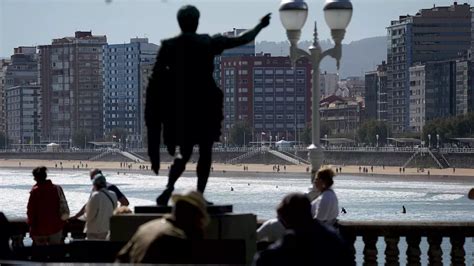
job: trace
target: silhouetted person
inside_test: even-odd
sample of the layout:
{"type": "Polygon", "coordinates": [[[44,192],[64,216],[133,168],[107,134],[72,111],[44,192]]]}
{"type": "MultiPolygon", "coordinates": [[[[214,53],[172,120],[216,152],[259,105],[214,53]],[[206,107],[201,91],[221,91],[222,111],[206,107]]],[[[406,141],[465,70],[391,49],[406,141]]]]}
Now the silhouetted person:
{"type": "Polygon", "coordinates": [[[293,193],[284,197],[277,209],[278,219],[287,230],[282,238],[266,250],[259,252],[254,259],[254,265],[259,266],[266,265],[355,265],[355,261],[351,261],[349,247],[337,234],[323,226],[316,220],[312,220],[310,201],[306,195],[299,193],[293,193]]]}
{"type": "Polygon", "coordinates": [[[404,205],[402,205],[402,213],[405,214],[406,214],[406,209],[404,205]]]}
{"type": "Polygon", "coordinates": [[[11,227],[9,222],[5,215],[1,212],[0,213],[0,259],[11,259],[13,256],[12,251],[9,244],[10,235],[11,231],[11,227]]]}
{"type": "Polygon", "coordinates": [[[343,207],[342,206],[341,212],[342,214],[346,214],[347,212],[345,208],[343,207]]]}
{"type": "MultiPolygon", "coordinates": [[[[164,215],[163,217],[148,222],[140,226],[134,235],[118,254],[118,260],[123,263],[154,263],[161,256],[165,255],[155,251],[167,252],[156,248],[160,246],[166,250],[166,242],[184,239],[194,240],[203,238],[205,229],[209,222],[209,217],[206,208],[206,204],[201,193],[194,191],[190,191],[183,194],[174,194],[171,198],[173,203],[172,213],[164,215]]],[[[182,250],[170,250],[170,256],[189,256],[188,251],[182,250]]]]}
{"type": "Polygon", "coordinates": [[[191,156],[194,144],[199,146],[199,159],[197,165],[197,190],[203,194],[206,186],[210,170],[213,143],[219,140],[221,133],[221,122],[223,118],[223,93],[217,86],[213,78],[214,64],[214,57],[220,54],[226,49],[233,48],[251,42],[263,28],[269,25],[270,14],[263,17],[258,25],[237,37],[213,36],[196,33],[200,14],[197,8],[193,6],[187,5],[179,9],[177,16],[178,22],[182,32],[176,37],[162,41],[147,91],[145,113],[145,118],[148,131],[148,151],[153,171],[158,175],[160,160],[160,138],[162,129],[164,142],[170,155],[174,156],[178,146],[180,155],[176,156],[169,172],[168,184],[163,192],[157,199],[157,205],[166,205],[173,190],[175,183],[185,169],[186,164],[191,156]]]}

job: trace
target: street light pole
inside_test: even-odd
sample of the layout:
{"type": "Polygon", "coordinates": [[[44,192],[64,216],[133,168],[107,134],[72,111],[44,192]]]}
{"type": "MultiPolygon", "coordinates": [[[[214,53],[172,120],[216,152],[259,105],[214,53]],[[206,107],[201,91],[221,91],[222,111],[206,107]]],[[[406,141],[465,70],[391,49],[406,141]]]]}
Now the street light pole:
{"type": "Polygon", "coordinates": [[[438,134],[436,134],[437,140],[437,147],[439,150],[439,141],[440,135],[438,134]]]}
{"type": "Polygon", "coordinates": [[[348,0],[328,0],[325,5],[324,10],[326,22],[331,30],[331,34],[336,46],[323,52],[319,44],[316,21],[315,23],[313,44],[309,48],[309,53],[297,47],[301,34],[301,30],[306,21],[308,10],[308,5],[302,0],[282,0],[280,7],[280,18],[283,25],[286,30],[290,45],[290,57],[293,67],[298,59],[302,57],[308,58],[312,65],[312,143],[308,148],[312,168],[311,175],[311,182],[313,182],[316,172],[320,167],[322,163],[324,155],[320,142],[320,114],[319,110],[320,94],[320,63],[322,59],[328,55],[336,59],[338,70],[342,53],[342,41],[345,34],[345,30],[351,19],[352,13],[352,3],[348,0]]]}
{"type": "Polygon", "coordinates": [[[428,145],[428,149],[432,148],[431,147],[431,134],[428,134],[428,138],[429,142],[428,145]]]}
{"type": "Polygon", "coordinates": [[[378,143],[379,139],[379,135],[377,133],[376,135],[376,139],[377,143],[376,146],[378,149],[379,145],[379,141],[378,143]]]}

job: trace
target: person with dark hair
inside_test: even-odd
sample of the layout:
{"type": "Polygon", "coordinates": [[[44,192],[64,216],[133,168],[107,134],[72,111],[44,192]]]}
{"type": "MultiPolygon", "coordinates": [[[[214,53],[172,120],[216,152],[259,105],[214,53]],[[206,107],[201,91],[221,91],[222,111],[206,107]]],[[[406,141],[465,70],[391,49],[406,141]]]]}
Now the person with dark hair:
{"type": "Polygon", "coordinates": [[[336,223],[339,212],[338,199],[335,193],[332,188],[334,182],[333,178],[335,175],[334,171],[330,168],[325,167],[320,169],[317,173],[313,183],[314,189],[322,193],[315,199],[311,202],[312,208],[313,218],[319,220],[321,223],[332,226],[336,223]]]}
{"type": "Polygon", "coordinates": [[[110,226],[110,218],[113,214],[117,206],[117,197],[114,192],[107,189],[106,179],[102,173],[96,173],[92,181],[94,189],[85,208],[85,218],[86,222],[84,232],[86,233],[87,239],[107,239],[110,226]]]}
{"type": "MultiPolygon", "coordinates": [[[[153,220],[140,226],[134,235],[118,254],[117,261],[124,263],[154,263],[158,257],[164,254],[156,254],[154,247],[159,246],[160,241],[169,241],[183,239],[193,240],[194,239],[202,239],[204,235],[204,231],[209,222],[209,217],[207,212],[206,203],[201,193],[194,191],[190,191],[182,194],[175,194],[170,198],[174,204],[172,208],[172,213],[166,215],[162,218],[153,220]]],[[[186,258],[189,254],[178,254],[180,251],[172,250],[170,256],[179,255],[186,258]]],[[[161,246],[166,248],[166,243],[161,246]]]]}
{"type": "Polygon", "coordinates": [[[60,244],[62,240],[62,232],[65,222],[61,219],[60,208],[60,193],[64,193],[60,185],[54,185],[51,181],[47,179],[47,168],[44,166],[33,168],[32,174],[36,183],[31,189],[27,207],[27,222],[30,227],[30,235],[33,241],[33,245],[41,245],[60,244]]]}
{"type": "MultiPolygon", "coordinates": [[[[117,186],[111,183],[107,182],[106,181],[106,186],[107,190],[114,192],[121,207],[122,206],[128,206],[129,202],[127,198],[120,190],[117,186]]],[[[77,219],[83,215],[84,215],[87,202],[77,213],[70,218],[71,220],[76,219],[77,219]]],[[[89,173],[90,178],[91,182],[97,173],[98,175],[99,173],[103,175],[101,170],[97,168],[93,168],[95,169],[91,169],[89,173]]],[[[93,191],[94,193],[94,187],[91,192],[91,195],[93,191]]]]}
{"type": "Polygon", "coordinates": [[[195,145],[199,145],[199,157],[196,170],[198,179],[197,184],[197,191],[204,193],[210,172],[212,160],[212,149],[214,141],[219,141],[221,133],[221,123],[223,119],[223,94],[216,84],[213,77],[214,65],[214,57],[220,54],[225,50],[246,44],[254,40],[259,32],[270,24],[270,14],[264,16],[256,26],[236,37],[228,37],[220,35],[212,36],[196,33],[200,16],[199,10],[195,6],[187,5],[179,9],[177,17],[181,32],[178,36],[162,41],[161,45],[146,93],[145,119],[148,132],[148,152],[154,173],[158,174],[160,163],[160,138],[162,130],[164,143],[170,155],[176,157],[169,171],[167,187],[157,199],[157,205],[167,205],[175,184],[183,172],[195,145]]]}
{"type": "Polygon", "coordinates": [[[253,264],[257,266],[272,265],[355,265],[355,261],[351,261],[351,255],[349,247],[338,235],[324,226],[312,218],[310,201],[306,195],[299,193],[293,193],[284,197],[277,209],[278,219],[287,229],[284,236],[278,241],[267,249],[256,254],[253,264]]]}
{"type": "Polygon", "coordinates": [[[1,212],[0,213],[0,259],[11,259],[13,256],[13,254],[9,244],[11,230],[10,228],[10,224],[8,220],[5,215],[1,212]]]}

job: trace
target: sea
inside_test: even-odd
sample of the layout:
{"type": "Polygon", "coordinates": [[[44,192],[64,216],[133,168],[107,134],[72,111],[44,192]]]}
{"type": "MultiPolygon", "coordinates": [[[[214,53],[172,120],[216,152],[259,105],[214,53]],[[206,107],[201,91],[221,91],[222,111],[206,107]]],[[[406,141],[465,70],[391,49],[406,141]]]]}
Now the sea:
{"type": "MultiPolygon", "coordinates": [[[[430,178],[424,179],[394,176],[387,177],[347,175],[342,174],[335,178],[334,189],[339,200],[339,208],[344,207],[348,213],[339,216],[339,220],[361,221],[474,221],[474,202],[467,198],[468,191],[474,187],[474,178],[470,180],[430,178]],[[402,206],[406,207],[406,213],[402,215],[402,206]]],[[[207,199],[218,204],[232,204],[235,213],[255,213],[258,219],[268,219],[276,216],[275,207],[286,194],[293,192],[307,192],[310,186],[309,178],[306,174],[283,173],[232,173],[219,173],[219,177],[213,177],[211,173],[205,195],[207,199]]],[[[131,206],[155,204],[155,199],[166,185],[167,177],[163,175],[156,176],[148,172],[126,172],[104,171],[107,181],[118,186],[130,201],[131,206]]],[[[21,218],[26,216],[26,208],[30,189],[35,183],[31,174],[31,169],[0,169],[0,210],[9,218],[21,218]]],[[[87,201],[91,188],[87,169],[65,170],[50,169],[47,177],[63,187],[72,214],[78,211],[87,201]]],[[[175,192],[182,192],[196,187],[196,179],[190,172],[176,182],[175,192]]],[[[468,237],[465,248],[467,265],[473,265],[474,248],[473,239],[468,237]]],[[[449,263],[450,239],[444,239],[442,246],[444,251],[443,262],[449,263]]],[[[406,244],[402,237],[399,245],[401,265],[406,263],[406,244]]],[[[360,239],[356,242],[357,261],[361,263],[363,245],[360,239]]],[[[422,262],[427,262],[427,242],[424,238],[421,245],[422,251],[422,262]]],[[[383,262],[384,241],[380,238],[378,242],[379,254],[379,261],[383,262]]]]}

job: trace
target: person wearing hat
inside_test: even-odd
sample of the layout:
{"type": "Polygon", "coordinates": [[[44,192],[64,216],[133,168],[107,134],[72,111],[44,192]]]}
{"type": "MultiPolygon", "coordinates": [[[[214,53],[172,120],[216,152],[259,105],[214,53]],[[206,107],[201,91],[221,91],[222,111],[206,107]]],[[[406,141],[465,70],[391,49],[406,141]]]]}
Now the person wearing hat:
{"type": "Polygon", "coordinates": [[[110,218],[113,214],[114,211],[117,206],[117,197],[114,192],[107,189],[106,179],[101,173],[97,173],[92,180],[93,186],[93,191],[85,208],[85,218],[86,222],[84,231],[86,234],[87,239],[107,239],[110,226],[110,218]]]}
{"type": "MultiPolygon", "coordinates": [[[[152,246],[161,240],[174,239],[202,239],[204,235],[204,231],[209,222],[209,217],[207,212],[206,203],[201,193],[196,191],[189,191],[183,194],[176,194],[172,195],[171,200],[173,204],[172,209],[172,213],[168,214],[161,218],[150,221],[140,226],[134,235],[126,245],[122,248],[117,257],[118,261],[125,263],[154,263],[153,258],[158,255],[150,251],[152,246]]],[[[183,257],[187,254],[181,254],[183,257]]]]}
{"type": "MultiPolygon", "coordinates": [[[[129,202],[127,198],[120,190],[117,186],[108,182],[106,182],[106,186],[108,190],[114,192],[117,197],[118,201],[120,204],[120,206],[128,206],[129,202]]],[[[72,220],[77,219],[83,215],[84,215],[85,211],[86,204],[84,204],[84,206],[74,215],[69,219],[72,220]]],[[[101,170],[97,168],[90,170],[89,177],[90,175],[90,180],[92,181],[95,175],[101,173],[99,174],[103,174],[101,170]]],[[[93,189],[91,193],[94,191],[93,189]]]]}
{"type": "Polygon", "coordinates": [[[332,226],[336,223],[339,212],[338,199],[332,187],[333,183],[334,183],[333,179],[335,175],[334,171],[328,167],[323,167],[317,172],[316,177],[313,182],[314,189],[321,193],[318,197],[311,202],[313,218],[317,220],[326,225],[332,226]]]}

